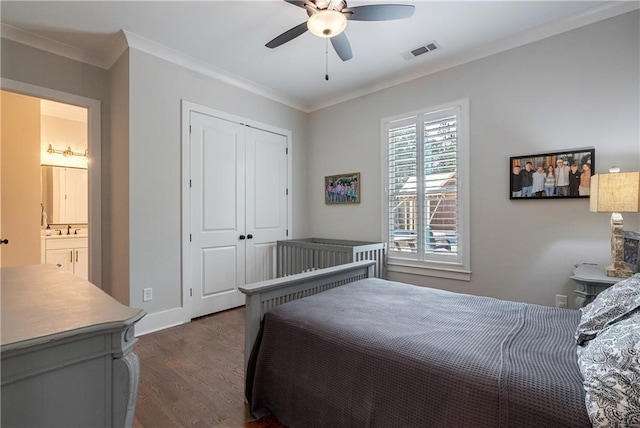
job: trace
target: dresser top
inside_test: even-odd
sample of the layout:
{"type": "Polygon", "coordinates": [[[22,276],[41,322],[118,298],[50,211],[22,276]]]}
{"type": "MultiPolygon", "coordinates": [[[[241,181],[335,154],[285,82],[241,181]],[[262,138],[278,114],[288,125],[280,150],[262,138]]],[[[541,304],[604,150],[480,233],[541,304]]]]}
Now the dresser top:
{"type": "Polygon", "coordinates": [[[89,282],[59,269],[53,265],[42,265],[4,268],[0,269],[1,323],[1,350],[5,351],[61,339],[80,334],[121,328],[134,323],[144,316],[145,312],[140,309],[131,308],[123,305],[89,282]]]}

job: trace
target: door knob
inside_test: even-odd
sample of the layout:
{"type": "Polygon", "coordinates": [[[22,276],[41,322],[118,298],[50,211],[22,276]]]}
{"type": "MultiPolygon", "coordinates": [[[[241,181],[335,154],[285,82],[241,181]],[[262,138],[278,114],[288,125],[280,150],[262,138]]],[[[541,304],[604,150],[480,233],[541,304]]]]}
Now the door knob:
{"type": "Polygon", "coordinates": [[[253,235],[252,234],[248,234],[247,237],[247,239],[252,239],[253,237],[253,235]]]}
{"type": "Polygon", "coordinates": [[[9,242],[9,240],[7,239],[0,239],[0,244],[8,244],[9,242]]]}
{"type": "Polygon", "coordinates": [[[244,240],[246,238],[245,235],[240,235],[239,238],[240,240],[244,240]]]}

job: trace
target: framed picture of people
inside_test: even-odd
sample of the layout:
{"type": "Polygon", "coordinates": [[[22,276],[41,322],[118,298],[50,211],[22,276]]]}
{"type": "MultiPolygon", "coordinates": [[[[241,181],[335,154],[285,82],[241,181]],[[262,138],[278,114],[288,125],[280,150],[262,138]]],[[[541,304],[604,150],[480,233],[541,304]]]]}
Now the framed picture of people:
{"type": "Polygon", "coordinates": [[[510,199],[524,200],[543,199],[589,198],[591,178],[595,170],[595,148],[584,148],[580,149],[529,155],[512,156],[509,161],[510,179],[510,186],[509,195],[510,199]]]}
{"type": "Polygon", "coordinates": [[[336,175],[325,176],[324,183],[325,204],[349,204],[360,203],[360,173],[348,173],[336,175]]]}

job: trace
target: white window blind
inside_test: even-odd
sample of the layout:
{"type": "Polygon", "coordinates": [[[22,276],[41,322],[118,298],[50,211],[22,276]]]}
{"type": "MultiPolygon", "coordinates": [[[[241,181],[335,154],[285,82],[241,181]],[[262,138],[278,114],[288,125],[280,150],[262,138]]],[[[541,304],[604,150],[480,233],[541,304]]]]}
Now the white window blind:
{"type": "Polygon", "coordinates": [[[461,178],[466,175],[466,160],[461,156],[465,153],[462,142],[467,140],[466,131],[462,132],[464,138],[460,138],[462,112],[467,111],[458,104],[448,106],[402,118],[384,121],[386,148],[387,173],[386,194],[387,208],[386,213],[387,225],[386,230],[390,261],[401,260],[437,267],[468,269],[467,238],[465,232],[465,196],[461,178]]]}

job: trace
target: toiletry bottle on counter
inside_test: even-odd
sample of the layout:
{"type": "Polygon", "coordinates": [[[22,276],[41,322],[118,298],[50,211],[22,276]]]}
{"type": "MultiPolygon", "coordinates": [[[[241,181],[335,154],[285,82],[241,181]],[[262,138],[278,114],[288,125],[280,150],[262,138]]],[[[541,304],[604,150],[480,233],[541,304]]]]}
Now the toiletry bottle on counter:
{"type": "Polygon", "coordinates": [[[47,225],[46,229],[45,230],[45,236],[50,236],[52,235],[52,231],[50,227],[50,225],[47,225]]]}

